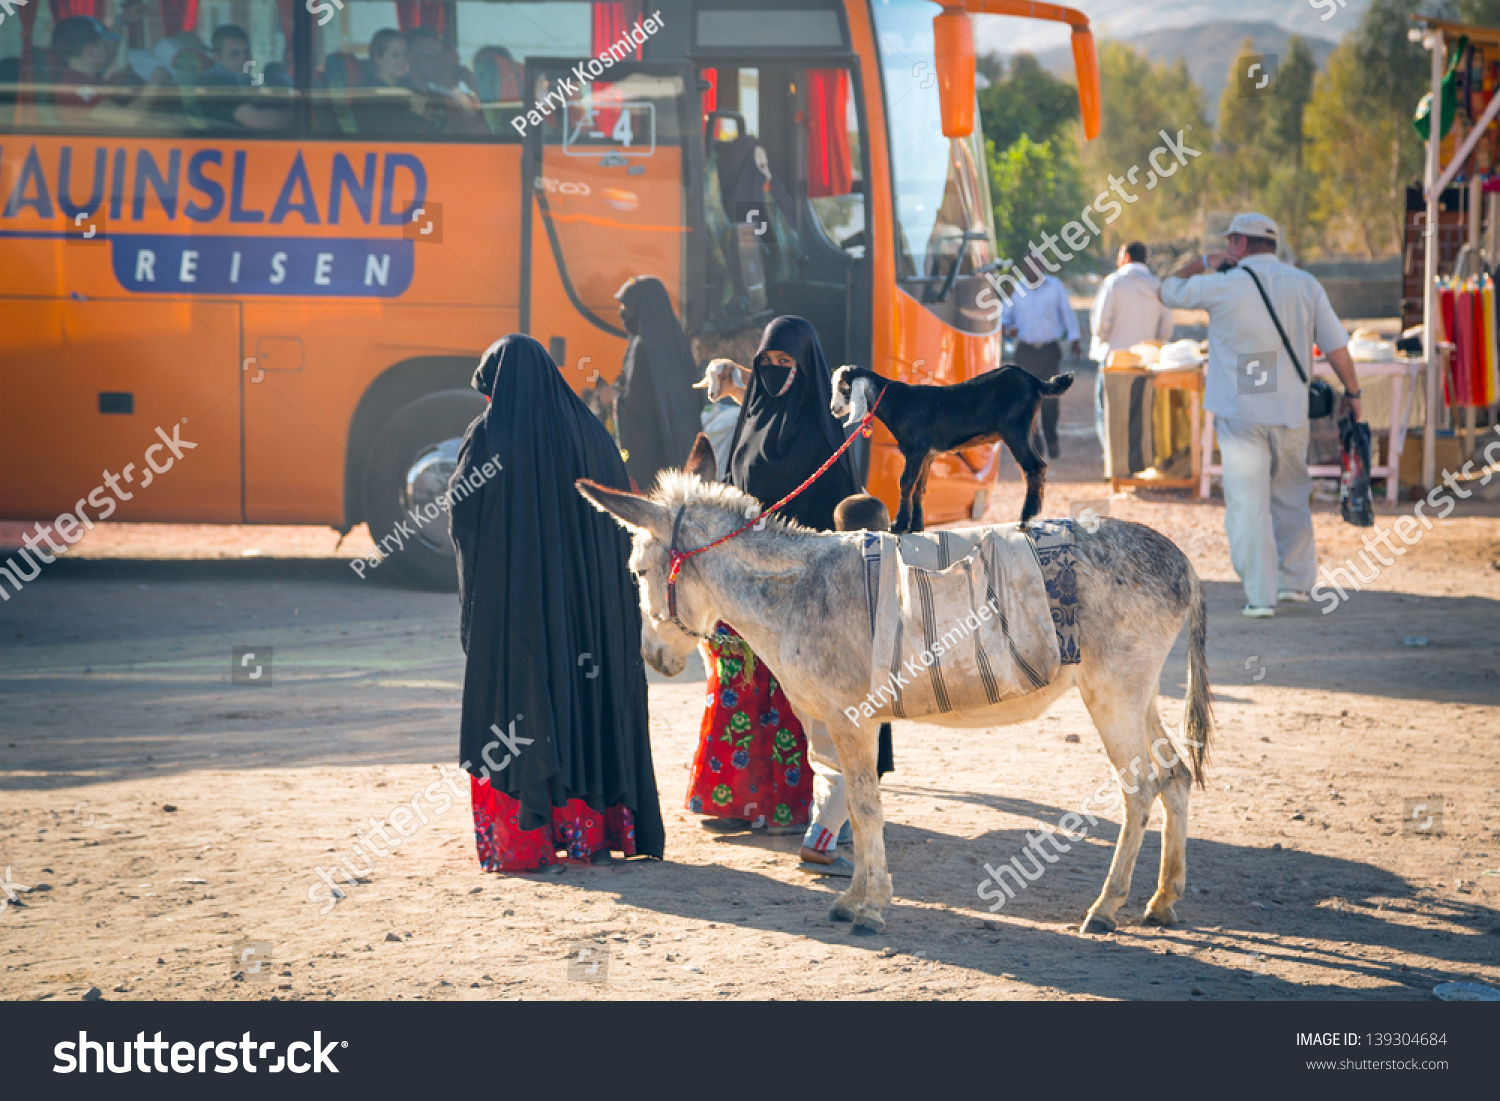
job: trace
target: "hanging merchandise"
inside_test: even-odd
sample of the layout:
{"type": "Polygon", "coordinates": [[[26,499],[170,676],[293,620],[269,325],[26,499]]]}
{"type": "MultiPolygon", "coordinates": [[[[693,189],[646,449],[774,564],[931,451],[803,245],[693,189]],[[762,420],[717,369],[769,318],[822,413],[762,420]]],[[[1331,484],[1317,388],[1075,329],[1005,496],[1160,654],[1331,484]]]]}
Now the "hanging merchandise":
{"type": "Polygon", "coordinates": [[[1466,281],[1458,286],[1456,294],[1456,348],[1454,358],[1454,392],[1451,404],[1458,406],[1467,406],[1470,402],[1472,366],[1475,349],[1473,293],[1466,281]]]}
{"type": "Polygon", "coordinates": [[[1495,289],[1493,280],[1487,275],[1482,278],[1482,301],[1481,312],[1484,323],[1484,341],[1485,361],[1482,373],[1483,387],[1479,403],[1485,407],[1500,401],[1500,346],[1497,342],[1497,326],[1495,289]]]}
{"type": "MultiPolygon", "coordinates": [[[[1467,37],[1461,37],[1441,83],[1441,119],[1440,138],[1447,137],[1456,116],[1458,72],[1466,54],[1467,37]]],[[[1425,142],[1430,136],[1431,92],[1420,99],[1412,124],[1425,142]]]]}
{"type": "Polygon", "coordinates": [[[1443,400],[1446,405],[1453,405],[1455,389],[1453,375],[1458,357],[1457,346],[1458,341],[1455,320],[1455,291],[1452,281],[1443,277],[1439,280],[1438,293],[1438,319],[1441,325],[1441,330],[1437,335],[1438,342],[1446,342],[1456,346],[1448,353],[1446,367],[1443,373],[1443,400]]]}
{"type": "Polygon", "coordinates": [[[1438,287],[1438,317],[1441,327],[1437,339],[1452,344],[1443,378],[1443,400],[1449,408],[1484,408],[1500,400],[1500,351],[1497,347],[1496,299],[1493,280],[1487,275],[1475,279],[1456,280],[1449,278],[1440,279],[1438,287]]]}
{"type": "Polygon", "coordinates": [[[1477,279],[1470,282],[1472,345],[1468,366],[1467,389],[1466,400],[1468,405],[1482,405],[1488,361],[1485,345],[1486,326],[1484,320],[1484,300],[1481,282],[1477,279]]]}

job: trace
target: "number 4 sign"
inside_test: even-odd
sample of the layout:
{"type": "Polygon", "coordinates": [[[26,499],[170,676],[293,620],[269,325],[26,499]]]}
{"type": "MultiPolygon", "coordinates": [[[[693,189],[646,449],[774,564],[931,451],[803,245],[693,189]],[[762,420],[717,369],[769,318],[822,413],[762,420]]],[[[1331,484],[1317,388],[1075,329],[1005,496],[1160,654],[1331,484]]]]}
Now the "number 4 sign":
{"type": "Polygon", "coordinates": [[[655,152],[655,103],[640,101],[629,101],[604,105],[569,102],[567,106],[564,134],[563,153],[569,156],[595,156],[605,148],[612,152],[648,157],[655,152]]]}

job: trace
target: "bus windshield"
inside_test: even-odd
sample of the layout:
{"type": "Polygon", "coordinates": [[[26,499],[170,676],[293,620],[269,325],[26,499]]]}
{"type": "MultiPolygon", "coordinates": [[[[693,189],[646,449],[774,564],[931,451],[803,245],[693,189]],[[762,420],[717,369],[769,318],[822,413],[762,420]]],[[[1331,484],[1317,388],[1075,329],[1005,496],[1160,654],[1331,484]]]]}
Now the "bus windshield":
{"type": "Polygon", "coordinates": [[[873,8],[881,58],[891,154],[897,247],[897,277],[907,288],[930,305],[936,304],[956,259],[960,275],[971,275],[996,258],[996,241],[980,126],[967,138],[949,139],[943,135],[934,56],[933,16],[936,10],[930,0],[874,0],[873,8]]]}

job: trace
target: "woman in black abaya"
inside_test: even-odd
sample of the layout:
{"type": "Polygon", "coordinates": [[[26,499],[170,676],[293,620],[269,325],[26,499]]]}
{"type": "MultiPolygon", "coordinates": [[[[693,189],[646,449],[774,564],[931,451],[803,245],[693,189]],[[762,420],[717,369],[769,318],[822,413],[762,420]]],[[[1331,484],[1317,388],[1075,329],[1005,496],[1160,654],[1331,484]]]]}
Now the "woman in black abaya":
{"type": "Polygon", "coordinates": [[[660,470],[685,464],[699,428],[703,402],[693,386],[699,375],[688,340],[676,319],[666,287],[655,277],[642,277],[629,280],[616,295],[623,325],[631,335],[625,354],[623,369],[616,384],[620,392],[615,404],[617,431],[627,471],[642,491],[650,491],[660,470]]]}
{"type": "MultiPolygon", "coordinates": [[[[732,442],[728,481],[769,507],[802,484],[844,443],[845,435],[830,410],[831,374],[813,325],[801,317],[787,315],[776,318],[765,328],[732,442]]],[[[841,500],[862,490],[847,450],[841,459],[777,514],[819,531],[834,531],[833,511],[841,500]]]]}
{"type": "Polygon", "coordinates": [[[664,836],[650,752],[637,592],[627,570],[630,537],[578,495],[573,481],[584,477],[619,490],[630,487],[614,441],[564,381],[547,352],[532,338],[512,334],[487,349],[471,384],[491,401],[488,410],[467,429],[450,489],[452,533],[459,565],[462,642],[466,655],[461,731],[461,766],[470,772],[478,858],[487,871],[531,871],[557,862],[559,849],[569,860],[609,863],[609,851],[662,857],[664,836]]]}
{"type": "MultiPolygon", "coordinates": [[[[802,726],[771,673],[728,624],[719,623],[710,641],[709,702],[704,715],[688,793],[688,810],[705,815],[703,827],[717,833],[766,826],[769,833],[801,833],[814,811],[813,771],[802,726]]],[[[769,507],[797,488],[826,462],[845,438],[830,410],[831,374],[812,325],[801,317],[783,316],[772,321],[763,334],[731,446],[728,481],[769,507]]],[[[841,500],[861,490],[847,452],[777,514],[819,531],[834,531],[833,510],[841,500]]]]}

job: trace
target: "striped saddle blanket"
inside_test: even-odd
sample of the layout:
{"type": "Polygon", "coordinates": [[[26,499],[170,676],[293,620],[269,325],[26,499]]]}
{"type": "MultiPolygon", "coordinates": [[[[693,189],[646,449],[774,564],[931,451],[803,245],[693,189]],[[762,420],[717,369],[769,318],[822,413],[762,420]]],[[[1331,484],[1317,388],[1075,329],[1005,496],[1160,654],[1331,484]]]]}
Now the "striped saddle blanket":
{"type": "Polygon", "coordinates": [[[864,544],[865,571],[873,639],[871,691],[867,703],[874,710],[888,705],[896,718],[917,719],[950,712],[978,710],[1041,689],[1054,679],[1061,665],[1078,662],[1078,652],[1072,521],[1045,521],[1024,533],[1012,525],[967,528],[898,536],[866,532],[864,544]]]}

